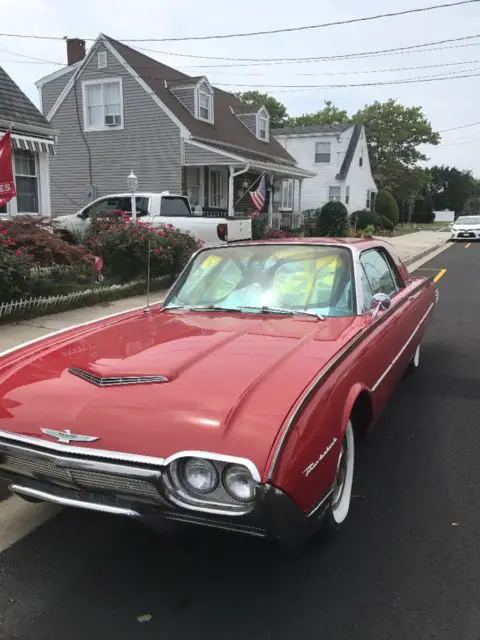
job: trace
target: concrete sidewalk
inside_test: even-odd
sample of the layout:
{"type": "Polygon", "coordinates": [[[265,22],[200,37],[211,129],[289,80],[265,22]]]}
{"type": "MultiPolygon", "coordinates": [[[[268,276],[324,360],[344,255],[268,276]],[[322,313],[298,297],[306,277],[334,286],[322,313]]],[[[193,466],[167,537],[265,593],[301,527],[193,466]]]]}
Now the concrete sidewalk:
{"type": "Polygon", "coordinates": [[[428,231],[415,232],[390,238],[379,238],[392,244],[398,254],[407,266],[421,259],[447,243],[451,235],[437,231],[428,231]]]}
{"type": "MultiPolygon", "coordinates": [[[[136,296],[113,302],[40,317],[20,322],[10,325],[0,325],[0,352],[23,342],[37,338],[60,329],[94,320],[107,315],[143,306],[146,301],[145,296],[136,296]]],[[[386,239],[392,244],[401,258],[409,265],[425,257],[445,244],[450,236],[434,231],[422,231],[386,239]]],[[[159,291],[152,295],[152,303],[160,302],[167,291],[159,291]]]]}

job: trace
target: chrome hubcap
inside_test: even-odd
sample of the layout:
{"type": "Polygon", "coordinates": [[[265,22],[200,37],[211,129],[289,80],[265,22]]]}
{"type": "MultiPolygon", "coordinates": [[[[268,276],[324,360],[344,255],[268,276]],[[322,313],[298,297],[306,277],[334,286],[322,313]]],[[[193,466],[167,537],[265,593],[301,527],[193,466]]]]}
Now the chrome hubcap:
{"type": "Polygon", "coordinates": [[[335,509],[341,501],[345,487],[348,460],[347,457],[347,442],[346,437],[343,443],[338,465],[337,472],[334,484],[332,507],[335,509]]]}

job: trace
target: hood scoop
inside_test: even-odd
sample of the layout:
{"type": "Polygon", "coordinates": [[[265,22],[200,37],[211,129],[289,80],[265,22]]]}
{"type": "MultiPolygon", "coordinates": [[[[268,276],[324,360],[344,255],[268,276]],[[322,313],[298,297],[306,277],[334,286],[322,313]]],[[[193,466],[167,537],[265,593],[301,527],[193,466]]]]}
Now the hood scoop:
{"type": "Polygon", "coordinates": [[[68,372],[90,383],[100,387],[129,385],[163,383],[168,382],[168,378],[164,376],[152,375],[131,376],[101,377],[77,368],[69,368],[68,372]]]}

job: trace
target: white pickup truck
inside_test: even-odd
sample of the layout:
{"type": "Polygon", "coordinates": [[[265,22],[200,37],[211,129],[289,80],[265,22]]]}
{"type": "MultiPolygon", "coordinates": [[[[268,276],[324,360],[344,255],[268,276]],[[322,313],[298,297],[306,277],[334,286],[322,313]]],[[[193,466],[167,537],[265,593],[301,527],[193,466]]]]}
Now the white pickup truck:
{"type": "MultiPolygon", "coordinates": [[[[143,222],[148,222],[155,226],[170,224],[178,230],[189,232],[195,237],[203,241],[206,246],[228,242],[252,239],[252,224],[250,218],[203,217],[201,211],[197,213],[192,210],[189,200],[186,196],[175,194],[165,191],[160,193],[139,192],[135,194],[135,199],[137,218],[143,222]]],[[[97,199],[90,203],[75,214],[54,217],[52,221],[54,229],[66,238],[86,233],[90,225],[91,219],[99,214],[106,215],[111,211],[120,210],[131,214],[131,193],[120,193],[106,196],[97,199]]]]}

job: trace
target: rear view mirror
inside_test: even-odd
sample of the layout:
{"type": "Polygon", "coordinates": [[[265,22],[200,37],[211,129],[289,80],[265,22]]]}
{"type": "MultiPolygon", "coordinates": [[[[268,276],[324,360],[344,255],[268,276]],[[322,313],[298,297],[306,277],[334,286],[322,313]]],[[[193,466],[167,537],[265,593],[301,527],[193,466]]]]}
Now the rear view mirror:
{"type": "Polygon", "coordinates": [[[373,311],[373,317],[376,317],[380,311],[385,311],[389,309],[391,304],[391,299],[387,294],[383,293],[378,293],[373,296],[371,307],[373,311]]]}

